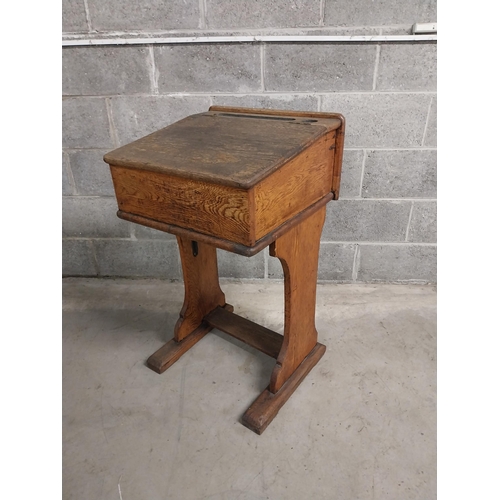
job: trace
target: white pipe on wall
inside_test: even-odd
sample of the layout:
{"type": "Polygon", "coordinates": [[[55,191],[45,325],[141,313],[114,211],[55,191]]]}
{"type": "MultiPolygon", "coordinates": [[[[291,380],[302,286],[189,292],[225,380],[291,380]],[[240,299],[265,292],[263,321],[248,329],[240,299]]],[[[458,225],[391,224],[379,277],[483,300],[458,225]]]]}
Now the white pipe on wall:
{"type": "Polygon", "coordinates": [[[234,43],[267,42],[273,43],[286,42],[354,42],[358,43],[389,42],[414,42],[437,41],[437,35],[434,34],[430,35],[341,35],[337,36],[333,35],[263,35],[241,36],[222,36],[166,37],[134,38],[107,38],[95,39],[91,38],[81,39],[63,39],[62,46],[89,46],[112,45],[140,45],[163,44],[221,43],[234,43]]]}

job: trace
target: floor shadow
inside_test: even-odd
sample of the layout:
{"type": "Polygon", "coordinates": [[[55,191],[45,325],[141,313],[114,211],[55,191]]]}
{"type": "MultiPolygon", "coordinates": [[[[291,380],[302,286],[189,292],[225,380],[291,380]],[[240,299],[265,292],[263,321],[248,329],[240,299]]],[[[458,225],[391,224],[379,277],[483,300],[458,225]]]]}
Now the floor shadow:
{"type": "Polygon", "coordinates": [[[264,390],[269,383],[272,371],[276,363],[275,359],[267,355],[237,339],[225,333],[218,330],[212,330],[211,334],[216,335],[222,339],[240,348],[254,356],[257,361],[258,370],[256,377],[258,386],[264,390]]]}

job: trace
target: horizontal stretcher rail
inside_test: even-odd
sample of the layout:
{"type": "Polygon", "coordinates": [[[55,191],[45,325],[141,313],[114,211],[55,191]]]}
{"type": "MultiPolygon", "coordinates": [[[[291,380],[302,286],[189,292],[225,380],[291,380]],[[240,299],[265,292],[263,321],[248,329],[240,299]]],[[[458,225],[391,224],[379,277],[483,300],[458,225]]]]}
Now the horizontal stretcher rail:
{"type": "Polygon", "coordinates": [[[212,327],[226,333],[252,347],[276,359],[280,351],[283,341],[283,336],[273,331],[229,311],[219,306],[203,318],[205,322],[212,327]]]}

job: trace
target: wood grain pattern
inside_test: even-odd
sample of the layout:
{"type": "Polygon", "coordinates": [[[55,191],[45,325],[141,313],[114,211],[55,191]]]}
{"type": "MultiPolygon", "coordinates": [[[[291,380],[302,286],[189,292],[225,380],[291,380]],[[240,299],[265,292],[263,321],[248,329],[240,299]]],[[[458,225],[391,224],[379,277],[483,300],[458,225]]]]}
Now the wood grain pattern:
{"type": "Polygon", "coordinates": [[[273,394],[279,390],[317,343],[317,331],[315,325],[315,315],[317,274],[320,238],[326,214],[326,207],[324,206],[308,218],[275,241],[270,247],[270,255],[279,258],[283,268],[285,284],[285,313],[284,340],[282,348],[278,357],[276,366],[272,374],[269,389],[273,394]]]}
{"type": "Polygon", "coordinates": [[[259,434],[263,432],[296,388],[325,352],[325,346],[318,343],[315,322],[316,288],[320,238],[325,218],[327,202],[339,197],[345,123],[344,117],[336,113],[303,112],[218,106],[210,108],[209,112],[191,116],[105,155],[105,160],[110,166],[121,218],[177,235],[185,286],[184,303],[174,330],[174,338],[149,358],[147,366],[161,374],[212,328],[217,328],[277,359],[268,388],[253,402],[243,417],[243,424],[259,434]],[[216,247],[250,257],[269,245],[271,256],[278,258],[283,266],[285,286],[285,316],[283,336],[234,314],[219,286],[216,247]]]}
{"type": "Polygon", "coordinates": [[[344,148],[345,126],[345,119],[343,115],[339,113],[301,111],[283,110],[247,108],[243,107],[225,106],[212,106],[208,109],[211,111],[239,113],[246,113],[268,115],[288,117],[298,117],[316,119],[327,126],[329,132],[336,129],[334,153],[332,160],[333,180],[331,189],[334,195],[334,200],[339,200],[341,175],[344,148]],[[326,120],[331,120],[329,124],[326,120]]]}
{"type": "Polygon", "coordinates": [[[156,132],[106,154],[103,159],[111,165],[167,174],[188,179],[201,180],[227,186],[248,189],[279,168],[328,132],[340,126],[340,119],[296,117],[267,116],[257,113],[236,113],[211,111],[190,116],[156,132]]]}
{"type": "Polygon", "coordinates": [[[330,192],[338,198],[343,145],[344,121],[342,115],[325,113],[292,112],[219,107],[217,111],[194,115],[121,148],[105,155],[105,160],[109,163],[120,211],[223,239],[250,247],[286,221],[292,218],[330,192]]]}
{"type": "Polygon", "coordinates": [[[198,328],[207,314],[214,309],[225,304],[225,296],[219,285],[216,248],[203,243],[197,242],[197,255],[193,256],[192,240],[178,236],[177,238],[181,259],[184,281],[185,294],[184,303],[174,330],[174,337],[175,341],[181,341],[198,328]]]}
{"type": "Polygon", "coordinates": [[[273,331],[224,309],[225,308],[218,307],[208,314],[204,319],[207,324],[234,337],[248,345],[257,349],[272,357],[277,358],[283,342],[283,336],[273,331]]]}
{"type": "Polygon", "coordinates": [[[205,336],[205,335],[213,329],[208,325],[202,324],[181,341],[177,341],[173,338],[149,357],[146,363],[149,368],[159,374],[161,374],[165,371],[181,357],[186,352],[205,336]]]}
{"type": "Polygon", "coordinates": [[[279,391],[275,393],[271,392],[269,387],[265,389],[246,411],[242,418],[242,424],[257,434],[261,435],[275,417],[279,411],[307,375],[321,358],[326,350],[326,348],[323,344],[317,343],[316,345],[282,386],[279,391]]]}
{"type": "MultiPolygon", "coordinates": [[[[196,329],[179,341],[172,339],[164,345],[148,358],[147,362],[147,366],[154,371],[159,374],[163,373],[166,370],[173,364],[186,352],[212,330],[211,326],[205,323],[201,323],[196,329]]],[[[223,307],[229,311],[234,310],[232,306],[227,304],[223,307]]]]}
{"type": "Polygon", "coordinates": [[[331,191],[333,170],[332,169],[333,154],[331,148],[334,144],[334,132],[320,138],[310,147],[297,156],[273,174],[269,176],[255,186],[255,236],[257,240],[263,237],[277,227],[320,199],[331,191]]]}
{"type": "Polygon", "coordinates": [[[207,235],[171,224],[164,223],[151,219],[145,217],[127,213],[120,210],[116,213],[119,218],[165,232],[184,237],[192,240],[196,240],[221,249],[248,257],[255,255],[268,246],[276,239],[307,218],[313,213],[333,199],[333,193],[330,192],[319,200],[292,218],[283,222],[280,226],[259,240],[252,246],[247,246],[224,239],[213,236],[207,235]]]}
{"type": "Polygon", "coordinates": [[[253,245],[255,241],[254,229],[250,225],[248,194],[245,190],[177,177],[158,173],[111,166],[111,171],[118,205],[121,211],[143,216],[169,224],[173,224],[247,245],[253,245]]]}

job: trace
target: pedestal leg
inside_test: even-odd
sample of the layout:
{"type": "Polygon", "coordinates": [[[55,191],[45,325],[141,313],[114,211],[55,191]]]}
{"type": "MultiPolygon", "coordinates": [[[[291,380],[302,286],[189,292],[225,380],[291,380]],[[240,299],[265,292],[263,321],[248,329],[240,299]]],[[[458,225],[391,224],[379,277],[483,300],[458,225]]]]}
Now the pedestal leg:
{"type": "Polygon", "coordinates": [[[177,236],[177,238],[181,259],[184,280],[185,294],[184,303],[174,330],[174,337],[176,341],[181,341],[199,326],[204,316],[217,307],[225,305],[225,297],[219,285],[216,248],[202,243],[194,242],[186,238],[177,236]]]}
{"type": "Polygon", "coordinates": [[[174,338],[151,356],[147,363],[150,368],[159,373],[163,372],[191,347],[213,328],[202,320],[207,314],[219,306],[224,307],[228,310],[232,310],[232,306],[226,305],[224,293],[219,287],[216,248],[211,246],[178,236],[177,238],[181,259],[184,281],[185,294],[184,303],[174,330],[174,338]]]}
{"type": "Polygon", "coordinates": [[[271,378],[270,391],[276,393],[315,346],[317,342],[317,331],[315,325],[315,317],[317,274],[320,238],[325,218],[326,208],[324,206],[310,217],[274,242],[270,247],[270,255],[277,257],[281,260],[284,273],[285,289],[285,299],[284,342],[271,378]]]}
{"type": "Polygon", "coordinates": [[[263,432],[309,371],[315,366],[326,350],[324,345],[317,343],[317,331],[315,325],[316,287],[320,238],[327,208],[323,207],[275,241],[270,247],[270,255],[279,258],[283,266],[285,286],[285,315],[283,343],[274,368],[269,386],[255,401],[245,413],[242,420],[243,424],[259,434],[263,432]]]}

